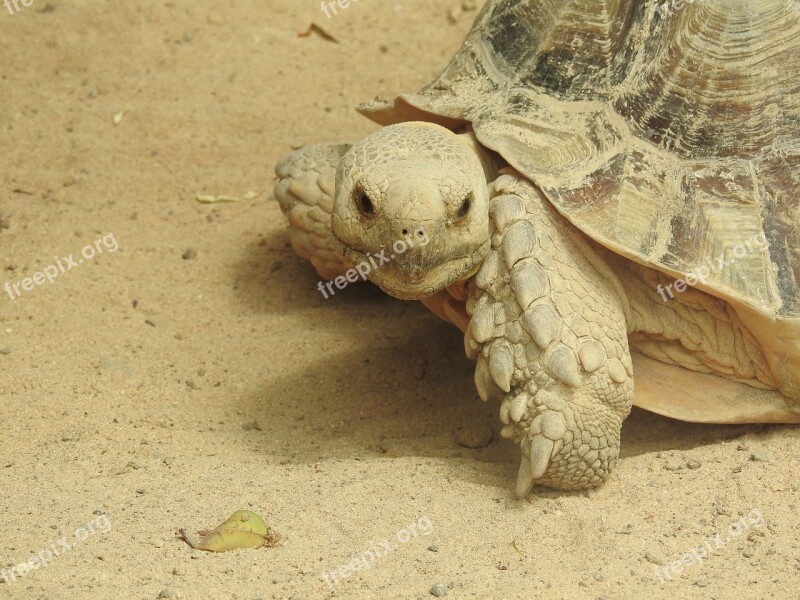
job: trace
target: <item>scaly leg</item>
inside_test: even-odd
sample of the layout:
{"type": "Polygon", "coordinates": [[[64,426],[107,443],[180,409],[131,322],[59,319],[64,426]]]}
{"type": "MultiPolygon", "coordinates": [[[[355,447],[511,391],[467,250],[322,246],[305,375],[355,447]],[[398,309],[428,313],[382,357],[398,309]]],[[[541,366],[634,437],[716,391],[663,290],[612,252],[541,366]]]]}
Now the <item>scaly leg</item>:
{"type": "Polygon", "coordinates": [[[500,416],[505,424],[503,435],[520,442],[523,457],[515,489],[520,498],[528,494],[534,483],[560,489],[583,489],[597,486],[606,480],[618,457],[621,425],[630,410],[633,398],[632,368],[627,339],[626,320],[627,305],[621,285],[606,263],[592,250],[584,235],[559,215],[537,188],[517,174],[503,174],[491,185],[492,249],[468,287],[467,313],[472,317],[464,338],[468,355],[477,359],[476,384],[482,399],[503,398],[500,416]]]}
{"type": "Polygon", "coordinates": [[[343,256],[338,252],[331,229],[331,214],[333,203],[335,171],[341,158],[350,148],[350,144],[323,144],[305,147],[283,158],[276,166],[276,173],[279,179],[274,192],[284,214],[288,217],[291,229],[290,237],[291,245],[297,254],[309,260],[322,278],[330,280],[345,273],[349,267],[343,256]]]}

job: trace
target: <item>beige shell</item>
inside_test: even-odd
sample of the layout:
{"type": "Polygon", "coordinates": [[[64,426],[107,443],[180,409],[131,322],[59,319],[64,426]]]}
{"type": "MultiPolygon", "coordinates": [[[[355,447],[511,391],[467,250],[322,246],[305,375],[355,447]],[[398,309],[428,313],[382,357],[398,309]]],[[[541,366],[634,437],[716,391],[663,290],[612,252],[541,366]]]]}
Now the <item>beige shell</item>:
{"type": "MultiPolygon", "coordinates": [[[[764,346],[774,366],[800,365],[800,6],[797,0],[698,0],[694,2],[618,0],[489,0],[459,52],[436,79],[418,93],[364,105],[360,111],[381,124],[416,119],[437,122],[454,129],[471,123],[479,140],[539,186],[557,209],[587,235],[621,255],[681,278],[724,259],[724,266],[713,269],[700,288],[733,304],[764,346]]],[[[787,395],[800,398],[800,387],[787,395]]]]}

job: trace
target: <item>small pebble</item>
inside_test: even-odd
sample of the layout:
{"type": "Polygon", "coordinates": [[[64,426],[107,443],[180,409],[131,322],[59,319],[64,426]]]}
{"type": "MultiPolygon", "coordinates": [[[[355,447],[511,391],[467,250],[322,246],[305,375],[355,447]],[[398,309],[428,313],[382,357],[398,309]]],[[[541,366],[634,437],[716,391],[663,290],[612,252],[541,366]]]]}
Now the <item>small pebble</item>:
{"type": "Polygon", "coordinates": [[[731,513],[724,499],[719,498],[715,501],[716,507],[715,505],[716,514],[723,516],[731,516],[731,513]]]}
{"type": "Polygon", "coordinates": [[[10,347],[2,347],[4,348],[0,348],[0,354],[4,355],[8,355],[12,353],[12,348],[10,347]]]}
{"type": "Polygon", "coordinates": [[[476,423],[469,426],[459,428],[456,433],[455,438],[456,444],[465,448],[474,449],[483,448],[489,446],[493,440],[493,433],[491,427],[485,423],[476,423]]]}
{"type": "Polygon", "coordinates": [[[430,590],[430,594],[436,597],[442,597],[446,596],[448,592],[447,587],[441,583],[437,583],[432,586],[430,590]]]}
{"type": "Polygon", "coordinates": [[[439,550],[439,546],[435,544],[428,546],[428,550],[432,552],[438,552],[439,550]]]}
{"type": "Polygon", "coordinates": [[[675,462],[670,462],[666,464],[664,468],[669,471],[678,471],[683,469],[683,465],[681,463],[675,462]]]}
{"type": "Polygon", "coordinates": [[[183,253],[182,258],[184,260],[189,260],[193,259],[197,257],[197,250],[193,248],[189,248],[183,253]]]}
{"type": "Polygon", "coordinates": [[[757,450],[752,452],[750,456],[750,460],[756,462],[771,462],[772,457],[769,453],[763,450],[757,450]]]}
{"type": "Polygon", "coordinates": [[[698,469],[701,465],[702,464],[698,461],[694,460],[689,460],[686,466],[690,469],[698,469]]]}
{"type": "Polygon", "coordinates": [[[270,272],[275,272],[281,269],[283,265],[281,261],[277,261],[273,262],[270,268],[270,272]]]}
{"type": "Polygon", "coordinates": [[[185,383],[186,383],[187,387],[191,388],[192,389],[198,389],[198,386],[195,381],[191,379],[187,379],[185,383]]]}
{"type": "Polygon", "coordinates": [[[463,14],[464,11],[462,7],[457,5],[451,8],[448,12],[448,20],[453,24],[457,23],[460,18],[463,14]]]}
{"type": "Polygon", "coordinates": [[[174,598],[174,596],[170,589],[164,589],[159,592],[159,593],[157,597],[159,599],[170,599],[174,598]]]}
{"type": "Polygon", "coordinates": [[[697,581],[693,584],[699,587],[706,587],[711,583],[706,579],[701,579],[697,581]]]}

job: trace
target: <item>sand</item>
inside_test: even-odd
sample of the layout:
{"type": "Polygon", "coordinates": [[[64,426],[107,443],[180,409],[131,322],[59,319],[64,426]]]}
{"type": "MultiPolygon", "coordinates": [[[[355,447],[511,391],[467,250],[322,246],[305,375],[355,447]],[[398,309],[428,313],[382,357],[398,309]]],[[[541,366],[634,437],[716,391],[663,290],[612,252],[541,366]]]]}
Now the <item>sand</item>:
{"type": "Polygon", "coordinates": [[[430,598],[432,589],[451,598],[796,598],[800,573],[796,426],[692,426],[636,410],[624,425],[622,458],[611,481],[592,493],[539,491],[523,502],[512,496],[519,450],[498,436],[498,406],[478,401],[460,335],[419,305],[390,299],[371,286],[351,286],[325,301],[316,289],[318,277],[288,246],[287,225],[271,195],[274,163],[293,148],[311,142],[356,140],[375,128],[352,108],[377,94],[414,91],[433,77],[459,45],[475,13],[448,19],[456,0],[359,0],[328,20],[315,0],[36,1],[12,14],[0,5],[0,145],[3,161],[0,188],[0,284],[18,285],[19,295],[0,291],[0,571],[6,570],[0,597],[18,599],[105,598],[430,598]],[[279,547],[214,554],[190,549],[176,531],[212,528],[240,508],[256,511],[283,537],[279,547]],[[316,21],[340,41],[298,36],[316,21]],[[493,442],[471,450],[455,441],[485,436],[490,429],[493,442]],[[230,195],[238,202],[202,204],[196,195],[230,195]],[[38,554],[45,563],[22,575],[18,566],[38,554]]]}

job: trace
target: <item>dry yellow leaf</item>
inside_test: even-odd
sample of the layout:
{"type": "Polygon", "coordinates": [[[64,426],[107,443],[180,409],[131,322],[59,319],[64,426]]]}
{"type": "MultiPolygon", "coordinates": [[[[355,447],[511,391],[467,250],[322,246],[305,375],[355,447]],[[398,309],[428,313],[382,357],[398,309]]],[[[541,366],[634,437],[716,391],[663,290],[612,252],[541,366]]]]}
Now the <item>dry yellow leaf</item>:
{"type": "Polygon", "coordinates": [[[269,528],[261,517],[251,511],[241,510],[236,512],[223,523],[210,532],[197,543],[191,541],[184,530],[180,530],[183,539],[194,549],[216,552],[223,552],[236,549],[259,548],[263,546],[272,547],[276,546],[279,540],[279,536],[269,528]]]}

